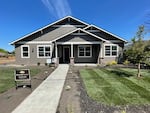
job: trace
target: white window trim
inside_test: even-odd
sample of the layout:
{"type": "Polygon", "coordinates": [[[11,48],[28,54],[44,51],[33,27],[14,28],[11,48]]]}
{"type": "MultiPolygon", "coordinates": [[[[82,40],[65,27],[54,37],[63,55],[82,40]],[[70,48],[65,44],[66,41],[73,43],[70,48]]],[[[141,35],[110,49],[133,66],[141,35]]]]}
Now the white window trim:
{"type": "MultiPolygon", "coordinates": [[[[92,57],[92,45],[78,45],[78,57],[81,58],[88,58],[92,57]],[[83,48],[87,47],[90,47],[90,56],[79,56],[79,47],[85,47],[83,48]]],[[[85,50],[84,53],[85,55],[85,50]]]]}
{"type": "Polygon", "coordinates": [[[22,45],[21,48],[21,58],[30,58],[30,49],[29,45],[22,45]],[[28,57],[23,56],[23,47],[28,47],[28,57]]]}
{"type": "MultiPolygon", "coordinates": [[[[117,44],[104,44],[104,57],[118,57],[119,48],[117,44]],[[117,55],[113,55],[111,54],[110,56],[106,56],[105,53],[105,47],[108,46],[117,46],[117,55]]],[[[112,54],[112,49],[111,52],[112,54]]]]}
{"type": "MultiPolygon", "coordinates": [[[[52,51],[51,53],[52,49],[51,45],[37,45],[37,58],[51,58],[52,54],[52,51]],[[46,56],[42,57],[39,56],[39,47],[45,47],[43,48],[48,47],[50,47],[50,56],[46,56]]],[[[45,54],[45,53],[44,52],[44,54],[45,54]]]]}

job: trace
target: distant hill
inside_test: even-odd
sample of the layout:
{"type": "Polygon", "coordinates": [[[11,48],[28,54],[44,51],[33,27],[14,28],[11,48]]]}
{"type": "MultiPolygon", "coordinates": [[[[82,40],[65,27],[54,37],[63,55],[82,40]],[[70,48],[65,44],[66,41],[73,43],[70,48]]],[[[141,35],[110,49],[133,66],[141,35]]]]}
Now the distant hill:
{"type": "Polygon", "coordinates": [[[4,53],[7,54],[9,52],[5,50],[1,48],[0,48],[0,53],[4,53]]]}
{"type": "Polygon", "coordinates": [[[4,50],[5,49],[0,48],[0,57],[4,57],[8,55],[8,51],[4,50]]]}

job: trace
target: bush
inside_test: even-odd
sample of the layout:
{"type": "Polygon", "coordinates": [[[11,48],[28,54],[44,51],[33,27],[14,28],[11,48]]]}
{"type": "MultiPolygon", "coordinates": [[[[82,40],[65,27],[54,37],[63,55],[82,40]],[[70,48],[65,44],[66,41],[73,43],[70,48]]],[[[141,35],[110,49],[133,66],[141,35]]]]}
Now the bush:
{"type": "Polygon", "coordinates": [[[109,62],[105,65],[108,66],[116,65],[118,63],[116,61],[113,61],[109,62]]]}

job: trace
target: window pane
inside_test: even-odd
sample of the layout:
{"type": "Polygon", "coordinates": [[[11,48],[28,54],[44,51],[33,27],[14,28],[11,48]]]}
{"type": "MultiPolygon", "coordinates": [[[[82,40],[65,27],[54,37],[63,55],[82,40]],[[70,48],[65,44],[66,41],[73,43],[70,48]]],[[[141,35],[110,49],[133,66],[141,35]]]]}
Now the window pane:
{"type": "Polygon", "coordinates": [[[90,51],[90,47],[86,47],[86,51],[90,51]]]}
{"type": "Polygon", "coordinates": [[[115,52],[114,50],[112,53],[112,56],[116,56],[117,54],[116,50],[115,52]]]}
{"type": "Polygon", "coordinates": [[[45,56],[50,57],[50,53],[45,53],[45,56]]]}
{"type": "Polygon", "coordinates": [[[50,51],[50,47],[45,47],[45,51],[50,51]]]}
{"type": "Polygon", "coordinates": [[[26,51],[28,51],[28,47],[23,47],[23,52],[26,51]]]}
{"type": "Polygon", "coordinates": [[[79,51],[84,51],[84,47],[79,47],[79,51]]]}
{"type": "Polygon", "coordinates": [[[79,52],[79,56],[84,56],[84,52],[79,52]]]}
{"type": "Polygon", "coordinates": [[[44,47],[39,47],[39,51],[44,51],[44,47]]]}
{"type": "Polygon", "coordinates": [[[90,51],[86,51],[86,56],[90,56],[90,51]]]}
{"type": "Polygon", "coordinates": [[[23,57],[28,57],[28,53],[23,53],[23,57]]]}
{"type": "Polygon", "coordinates": [[[110,50],[110,46],[105,46],[105,50],[110,50]]]}
{"type": "Polygon", "coordinates": [[[105,51],[105,56],[110,56],[110,51],[105,51]]]}
{"type": "Polygon", "coordinates": [[[39,56],[42,57],[44,57],[44,52],[39,52],[39,56]]]}
{"type": "Polygon", "coordinates": [[[117,50],[117,46],[112,46],[112,50],[117,50]]]}

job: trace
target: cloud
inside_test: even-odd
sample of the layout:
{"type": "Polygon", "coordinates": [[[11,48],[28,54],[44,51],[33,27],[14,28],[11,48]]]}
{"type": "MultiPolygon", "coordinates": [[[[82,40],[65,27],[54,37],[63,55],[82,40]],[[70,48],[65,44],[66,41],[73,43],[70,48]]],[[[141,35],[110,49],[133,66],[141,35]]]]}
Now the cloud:
{"type": "Polygon", "coordinates": [[[50,14],[57,18],[61,18],[65,16],[72,15],[71,9],[67,0],[41,0],[44,5],[48,10],[50,14]]]}

